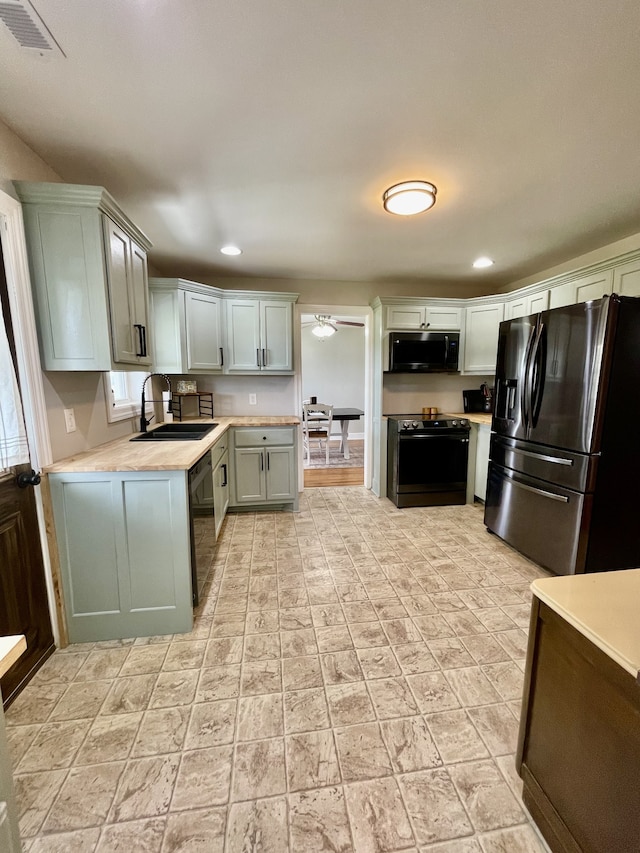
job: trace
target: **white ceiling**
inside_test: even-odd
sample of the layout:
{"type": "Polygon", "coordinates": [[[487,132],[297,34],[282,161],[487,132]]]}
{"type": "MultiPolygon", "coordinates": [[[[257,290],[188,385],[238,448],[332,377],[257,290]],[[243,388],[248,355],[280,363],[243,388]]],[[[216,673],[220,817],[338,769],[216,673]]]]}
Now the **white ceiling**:
{"type": "Polygon", "coordinates": [[[0,23],[0,117],[67,181],[104,185],[155,244],[150,257],[163,273],[188,276],[243,275],[361,280],[477,281],[482,290],[514,280],[640,230],[640,3],[636,0],[183,0],[32,0],[65,54],[42,59],[20,48],[0,23]],[[381,192],[393,182],[425,178],[439,187],[434,209],[409,220],[382,211],[381,192]],[[473,271],[471,261],[482,253],[497,260],[490,271],[473,271]],[[230,241],[244,249],[240,258],[223,257],[218,249],[230,241]]]}

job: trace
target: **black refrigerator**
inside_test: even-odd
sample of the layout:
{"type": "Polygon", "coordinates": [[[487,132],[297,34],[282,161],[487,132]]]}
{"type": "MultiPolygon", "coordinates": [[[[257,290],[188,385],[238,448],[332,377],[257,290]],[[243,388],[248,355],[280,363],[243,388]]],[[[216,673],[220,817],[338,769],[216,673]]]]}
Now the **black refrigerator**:
{"type": "Polygon", "coordinates": [[[640,298],[611,296],[500,323],[489,471],[484,520],[488,529],[531,559],[558,575],[640,567],[640,298]]]}

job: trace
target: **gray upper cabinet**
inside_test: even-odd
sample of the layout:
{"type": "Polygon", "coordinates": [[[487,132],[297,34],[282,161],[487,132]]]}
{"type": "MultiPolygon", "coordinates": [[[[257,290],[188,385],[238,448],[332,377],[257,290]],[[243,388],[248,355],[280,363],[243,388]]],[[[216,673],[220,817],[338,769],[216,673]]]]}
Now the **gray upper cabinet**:
{"type": "Polygon", "coordinates": [[[273,298],[269,299],[245,298],[225,298],[228,363],[225,368],[227,372],[261,373],[293,373],[293,303],[297,298],[297,294],[270,294],[273,298]]]}
{"type": "Polygon", "coordinates": [[[215,288],[180,279],[159,279],[153,278],[149,281],[154,348],[154,370],[167,373],[219,373],[223,371],[224,361],[221,292],[215,288]]]}
{"type": "Polygon", "coordinates": [[[417,300],[407,300],[386,306],[386,326],[387,330],[400,331],[404,330],[411,331],[450,331],[460,329],[461,323],[462,310],[459,306],[451,305],[441,305],[433,303],[421,303],[417,300]]]}
{"type": "Polygon", "coordinates": [[[126,216],[113,199],[103,188],[68,184],[19,182],[13,184],[22,203],[34,296],[42,363],[45,370],[96,371],[143,369],[151,364],[148,312],[147,253],[151,245],[147,238],[126,216]]]}

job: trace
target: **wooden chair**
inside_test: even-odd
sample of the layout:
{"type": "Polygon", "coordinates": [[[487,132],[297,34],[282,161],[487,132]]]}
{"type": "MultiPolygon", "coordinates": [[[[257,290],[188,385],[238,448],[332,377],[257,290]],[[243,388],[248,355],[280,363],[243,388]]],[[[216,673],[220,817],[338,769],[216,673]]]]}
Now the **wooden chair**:
{"type": "Polygon", "coordinates": [[[329,442],[331,437],[333,410],[333,406],[331,405],[320,403],[313,404],[304,402],[303,407],[303,447],[306,453],[307,464],[310,464],[310,442],[317,439],[321,451],[322,447],[322,440],[325,440],[326,458],[326,464],[329,465],[329,442]]]}

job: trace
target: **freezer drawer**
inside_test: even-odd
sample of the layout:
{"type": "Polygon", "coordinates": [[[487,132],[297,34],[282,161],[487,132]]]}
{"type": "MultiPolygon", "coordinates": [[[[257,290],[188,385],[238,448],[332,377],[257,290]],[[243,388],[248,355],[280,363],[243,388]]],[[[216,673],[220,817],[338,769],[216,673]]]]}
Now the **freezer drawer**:
{"type": "Polygon", "coordinates": [[[594,488],[599,456],[581,454],[563,449],[554,448],[527,441],[492,434],[489,458],[499,466],[579,492],[591,492],[594,488]]]}
{"type": "Polygon", "coordinates": [[[491,461],[484,518],[486,526],[506,542],[540,565],[557,574],[570,574],[583,571],[586,547],[586,519],[590,516],[592,496],[547,483],[502,467],[491,461]]]}

